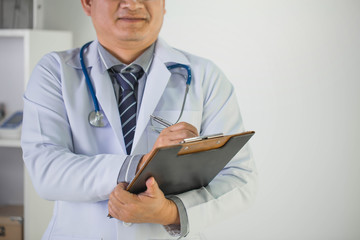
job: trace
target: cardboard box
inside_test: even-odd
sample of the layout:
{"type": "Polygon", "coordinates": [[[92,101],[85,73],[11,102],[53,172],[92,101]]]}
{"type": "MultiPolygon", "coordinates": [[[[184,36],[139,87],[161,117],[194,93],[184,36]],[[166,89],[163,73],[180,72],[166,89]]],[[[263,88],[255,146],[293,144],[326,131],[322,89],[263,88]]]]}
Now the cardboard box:
{"type": "Polygon", "coordinates": [[[0,206],[0,240],[23,240],[23,206],[0,206]]]}

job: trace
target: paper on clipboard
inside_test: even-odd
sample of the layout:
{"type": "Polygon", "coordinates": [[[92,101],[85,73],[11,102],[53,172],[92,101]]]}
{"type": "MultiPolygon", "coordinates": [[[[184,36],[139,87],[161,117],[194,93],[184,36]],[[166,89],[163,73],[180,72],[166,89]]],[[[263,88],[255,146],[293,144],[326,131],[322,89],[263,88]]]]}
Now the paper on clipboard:
{"type": "Polygon", "coordinates": [[[133,193],[139,193],[146,190],[146,180],[150,177],[154,177],[162,191],[165,195],[176,194],[199,188],[208,185],[210,182],[241,149],[256,132],[251,131],[237,134],[213,137],[204,139],[199,141],[195,141],[159,148],[155,150],[148,160],[138,172],[130,184],[128,185],[127,190],[133,193]]]}

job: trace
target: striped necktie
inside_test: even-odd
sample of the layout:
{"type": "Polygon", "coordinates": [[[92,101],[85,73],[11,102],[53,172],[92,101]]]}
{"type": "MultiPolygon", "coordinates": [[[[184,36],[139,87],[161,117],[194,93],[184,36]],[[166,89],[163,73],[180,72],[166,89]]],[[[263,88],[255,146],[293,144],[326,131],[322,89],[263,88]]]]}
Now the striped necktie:
{"type": "Polygon", "coordinates": [[[132,153],[131,152],[133,140],[136,127],[137,100],[136,99],[135,92],[138,81],[144,73],[141,67],[139,71],[133,72],[129,71],[123,72],[119,72],[115,74],[115,77],[120,84],[121,89],[120,92],[120,97],[118,107],[121,121],[124,140],[127,153],[128,154],[132,153]]]}

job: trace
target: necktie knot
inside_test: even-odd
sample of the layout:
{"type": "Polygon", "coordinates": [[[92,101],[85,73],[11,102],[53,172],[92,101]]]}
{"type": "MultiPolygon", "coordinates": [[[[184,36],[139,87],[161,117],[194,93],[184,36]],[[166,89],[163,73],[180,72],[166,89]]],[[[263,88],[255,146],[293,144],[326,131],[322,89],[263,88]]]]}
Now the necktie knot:
{"type": "Polygon", "coordinates": [[[120,71],[117,71],[116,67],[113,68],[114,72],[116,73],[115,76],[119,83],[123,91],[134,91],[137,83],[144,73],[144,72],[140,66],[136,65],[132,65],[132,66],[126,68],[120,71]]]}

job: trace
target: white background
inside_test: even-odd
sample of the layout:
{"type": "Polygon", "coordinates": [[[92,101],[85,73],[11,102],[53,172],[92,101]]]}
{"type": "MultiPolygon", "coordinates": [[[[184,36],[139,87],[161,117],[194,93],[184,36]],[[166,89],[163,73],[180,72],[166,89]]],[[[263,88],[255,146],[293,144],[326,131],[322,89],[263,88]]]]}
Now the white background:
{"type": "MultiPolygon", "coordinates": [[[[220,66],[235,86],[246,128],[257,132],[251,142],[259,173],[259,190],[256,202],[250,209],[227,221],[207,229],[204,234],[210,239],[277,239],[306,240],[333,239],[360,239],[360,105],[360,1],[356,0],[174,0],[168,0],[166,17],[161,36],[173,46],[210,59],[220,66]]],[[[74,31],[74,45],[79,46],[95,37],[90,20],[81,12],[80,1],[68,0],[61,1],[45,0],[44,27],[48,29],[62,29],[74,31]]]]}

